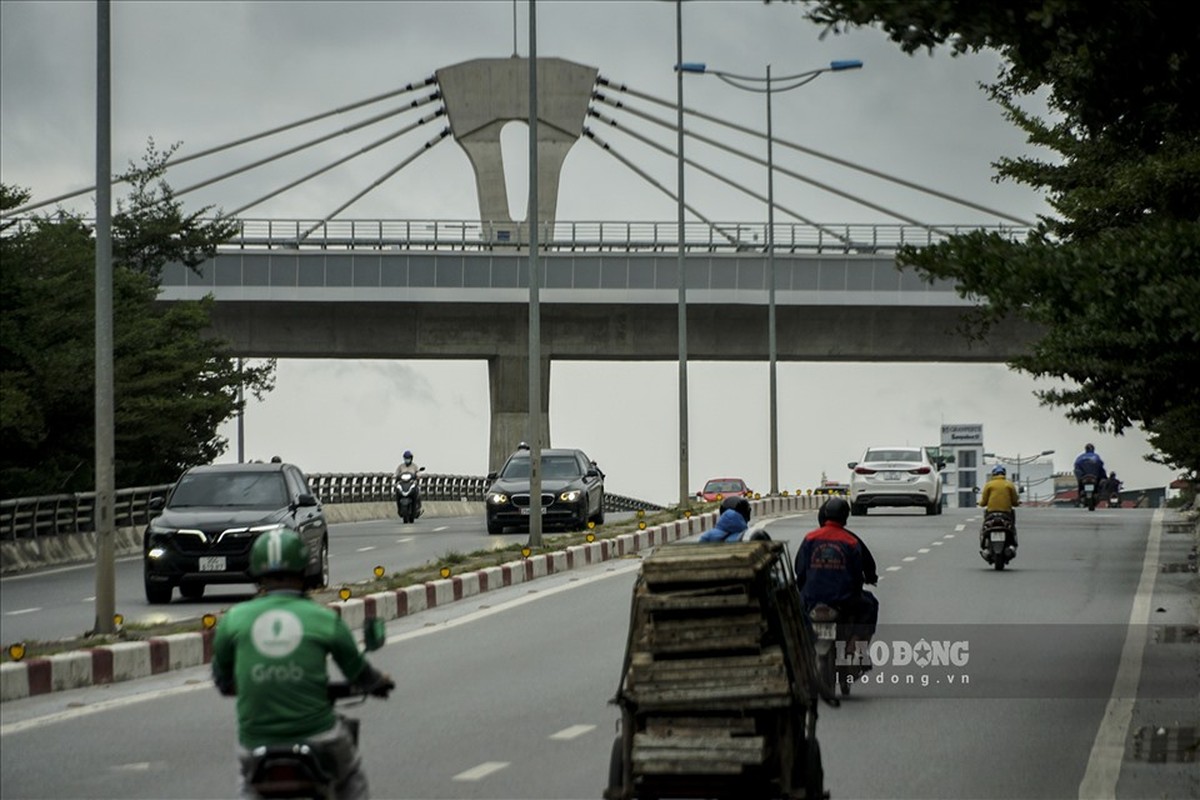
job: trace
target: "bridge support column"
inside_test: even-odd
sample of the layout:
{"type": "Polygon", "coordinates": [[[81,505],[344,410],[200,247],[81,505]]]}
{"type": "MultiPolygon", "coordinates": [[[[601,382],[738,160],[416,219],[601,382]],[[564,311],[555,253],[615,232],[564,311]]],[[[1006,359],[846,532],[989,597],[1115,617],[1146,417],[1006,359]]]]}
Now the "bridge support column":
{"type": "MultiPolygon", "coordinates": [[[[527,356],[500,355],[487,358],[491,407],[489,461],[488,471],[498,470],[521,441],[527,441],[533,438],[528,426],[529,418],[529,360],[527,356]]],[[[540,440],[543,448],[550,447],[549,414],[550,359],[545,357],[541,361],[540,440]]]]}

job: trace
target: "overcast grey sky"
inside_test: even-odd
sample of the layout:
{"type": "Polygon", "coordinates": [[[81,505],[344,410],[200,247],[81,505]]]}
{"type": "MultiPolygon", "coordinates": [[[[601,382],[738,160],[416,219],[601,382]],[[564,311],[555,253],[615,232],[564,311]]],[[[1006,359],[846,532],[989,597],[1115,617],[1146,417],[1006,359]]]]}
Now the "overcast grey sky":
{"type": "MultiPolygon", "coordinates": [[[[392,90],[464,60],[514,54],[513,2],[138,2],[113,2],[113,162],[117,169],[140,157],[149,138],[187,154],[392,90]]],[[[995,56],[904,55],[875,30],[823,38],[794,3],[699,2],[684,5],[684,59],[736,73],[786,75],[826,65],[831,59],[860,58],[865,69],[823,77],[773,101],[775,136],[1029,219],[1047,211],[1043,199],[1021,186],[994,183],[991,161],[1028,152],[1022,138],[977,86],[997,74],[995,56]]],[[[1117,439],[1067,422],[1060,412],[1038,406],[1034,382],[999,365],[779,363],[781,470],[783,488],[810,488],[822,475],[840,479],[868,444],[936,444],[942,423],[983,423],[987,450],[1013,456],[1054,448],[1058,469],[1065,469],[1089,440],[1131,486],[1163,486],[1171,472],[1142,460],[1148,446],[1137,432],[1117,439]]],[[[487,371],[483,362],[280,362],[278,389],[246,414],[246,452],[251,459],[279,454],[310,472],[388,470],[407,447],[434,473],[482,474],[487,469],[487,371]]],[[[47,198],[94,183],[95,6],[90,2],[3,0],[0,4],[0,179],[47,198]]],[[[553,363],[551,382],[551,436],[554,444],[583,447],[606,468],[610,490],[668,503],[678,494],[676,363],[553,363]]],[[[675,5],[663,2],[542,2],[537,3],[538,53],[594,66],[606,77],[668,101],[675,97],[675,5]]],[[[690,376],[691,485],[715,475],[739,475],[765,491],[768,483],[767,365],[691,363],[690,376]]],[[[479,220],[472,174],[464,152],[448,139],[347,210],[343,218],[479,220]]],[[[560,220],[675,221],[675,204],[587,141],[579,142],[564,164],[557,214],[560,220]]],[[[434,123],[243,214],[263,218],[322,217],[410,155],[442,126],[434,123]]],[[[929,223],[995,224],[996,218],[776,147],[776,163],[929,223]]],[[[188,207],[236,208],[415,119],[411,114],[184,197],[188,207]]],[[[395,105],[383,103],[359,114],[185,165],[168,174],[177,189],[395,105]]],[[[764,131],[763,96],[738,91],[711,77],[687,76],[685,104],[764,131]]],[[[777,202],[820,222],[895,222],[882,214],[791,180],[776,179],[777,202]]],[[[713,220],[750,222],[765,217],[764,204],[689,171],[687,198],[713,220]]],[[[673,190],[675,161],[595,127],[633,161],[673,190]]],[[[525,153],[519,127],[505,134],[514,216],[524,217],[525,153]]],[[[764,168],[695,147],[688,153],[763,193],[764,168]]],[[[528,55],[527,2],[516,4],[517,52],[528,55]]],[[[91,214],[91,197],[64,204],[91,214]]],[[[762,143],[730,141],[762,155],[762,143]]],[[[233,424],[223,429],[236,456],[233,424]]]]}

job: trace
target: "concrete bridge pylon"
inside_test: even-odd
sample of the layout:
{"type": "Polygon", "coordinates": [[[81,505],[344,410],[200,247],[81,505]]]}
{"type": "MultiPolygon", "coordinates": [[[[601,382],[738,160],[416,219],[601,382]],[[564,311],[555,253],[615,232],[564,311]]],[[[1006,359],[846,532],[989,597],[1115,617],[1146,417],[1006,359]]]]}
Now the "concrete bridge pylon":
{"type": "MultiPolygon", "coordinates": [[[[515,57],[475,59],[437,70],[436,75],[454,139],[463,148],[474,170],[482,223],[495,223],[495,236],[511,243],[528,242],[528,231],[511,218],[500,137],[505,125],[513,121],[529,121],[529,58],[515,57]]],[[[539,58],[537,66],[538,98],[538,221],[544,225],[555,222],[561,168],[570,149],[581,136],[598,69],[556,58],[539,58]]],[[[526,223],[531,215],[526,207],[526,223]]]]}

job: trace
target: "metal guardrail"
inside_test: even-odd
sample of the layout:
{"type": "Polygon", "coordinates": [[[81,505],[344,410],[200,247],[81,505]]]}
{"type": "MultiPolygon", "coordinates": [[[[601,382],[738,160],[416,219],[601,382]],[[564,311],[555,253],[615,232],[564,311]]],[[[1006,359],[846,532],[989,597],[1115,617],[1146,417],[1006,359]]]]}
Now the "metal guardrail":
{"type": "MultiPolygon", "coordinates": [[[[221,249],[426,250],[491,250],[526,247],[530,237],[529,223],[463,220],[305,219],[274,219],[238,218],[236,233],[221,249]]],[[[993,232],[1016,242],[1025,239],[1033,228],[1017,225],[824,223],[776,222],[773,229],[776,253],[861,253],[892,252],[904,245],[925,246],[971,231],[993,232]]],[[[678,222],[634,221],[557,221],[539,226],[539,247],[547,252],[629,251],[661,252],[678,250],[681,237],[678,222]]],[[[685,222],[681,235],[685,251],[741,253],[766,250],[766,222],[685,222]]],[[[0,235],[11,235],[35,223],[36,216],[15,217],[0,235]]]]}
{"type": "MultiPolygon", "coordinates": [[[[49,536],[94,532],[95,492],[0,500],[0,542],[49,536]]],[[[307,475],[310,487],[322,503],[358,503],[391,501],[393,473],[337,473],[307,475]]],[[[433,501],[460,501],[483,502],[489,482],[485,477],[431,474],[421,476],[421,486],[424,498],[433,501]]],[[[114,507],[115,528],[138,527],[148,524],[151,517],[147,504],[153,497],[166,495],[174,484],[164,484],[155,486],[120,489],[115,492],[114,507]]],[[[615,512],[662,509],[658,505],[634,498],[605,493],[605,510],[615,512]]]]}

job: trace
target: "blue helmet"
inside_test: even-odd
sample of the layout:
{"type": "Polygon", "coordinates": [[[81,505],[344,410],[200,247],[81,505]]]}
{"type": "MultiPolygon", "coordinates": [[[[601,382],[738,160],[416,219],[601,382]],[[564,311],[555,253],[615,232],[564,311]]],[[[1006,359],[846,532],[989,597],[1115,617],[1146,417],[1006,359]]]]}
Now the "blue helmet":
{"type": "Polygon", "coordinates": [[[403,458],[407,460],[411,460],[413,458],[413,454],[410,450],[406,450],[403,454],[403,458]]]}
{"type": "Polygon", "coordinates": [[[1006,468],[1002,465],[998,464],[993,467],[991,471],[991,475],[1006,475],[1006,468]]]}

